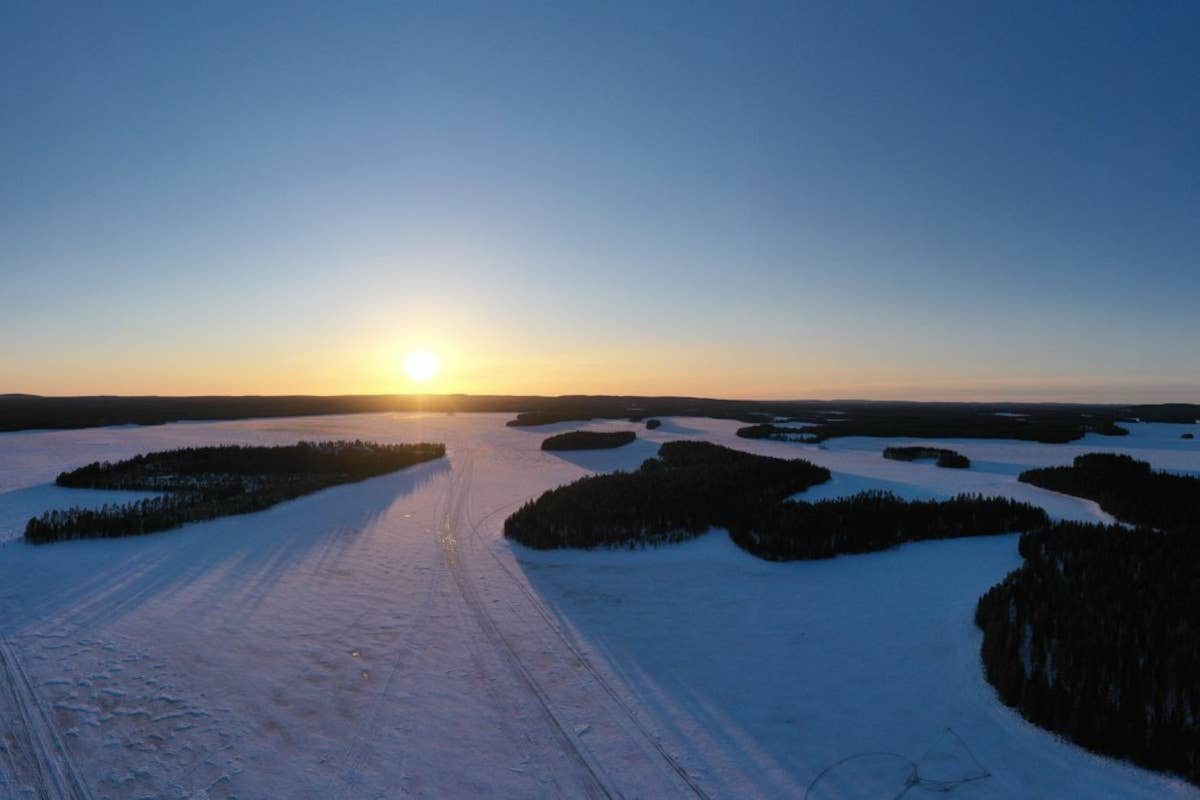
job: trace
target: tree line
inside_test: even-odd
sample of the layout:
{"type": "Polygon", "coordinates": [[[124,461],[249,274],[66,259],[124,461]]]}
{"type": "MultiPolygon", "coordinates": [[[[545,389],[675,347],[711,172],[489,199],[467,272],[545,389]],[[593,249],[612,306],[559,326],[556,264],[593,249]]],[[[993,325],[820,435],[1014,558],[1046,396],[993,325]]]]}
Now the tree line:
{"type": "Polygon", "coordinates": [[[634,431],[599,432],[595,431],[572,431],[550,436],[541,443],[541,449],[547,451],[557,451],[618,448],[632,442],[637,438],[634,431]]]}
{"type": "Polygon", "coordinates": [[[913,461],[920,459],[935,459],[936,466],[946,468],[970,468],[970,460],[965,456],[953,450],[941,448],[914,446],[908,447],[886,447],[883,452],[883,457],[894,460],[913,461]]]}
{"type": "Polygon", "coordinates": [[[1200,479],[1152,470],[1149,463],[1136,460],[1127,455],[1097,453],[1077,456],[1070,467],[1051,467],[1021,472],[1019,480],[1039,487],[1096,501],[1103,510],[1126,522],[1162,529],[1175,528],[1200,520],[1200,479]]]}
{"type": "Polygon", "coordinates": [[[843,554],[872,552],[915,541],[973,536],[997,535],[1032,530],[1048,524],[1049,518],[1041,508],[1006,498],[964,494],[945,500],[906,501],[889,492],[867,491],[848,497],[814,502],[785,502],[762,508],[746,520],[730,527],[731,538],[744,550],[769,560],[819,559],[843,554]]]}
{"type": "Polygon", "coordinates": [[[1150,768],[1175,772],[1200,785],[1200,633],[1200,479],[1154,471],[1148,463],[1115,453],[1077,456],[1072,465],[1022,472],[1021,481],[1095,501],[1124,523],[1138,527],[1061,522],[1024,535],[1019,545],[1024,564],[980,599],[975,620],[983,632],[982,656],[988,678],[1003,701],[1019,710],[1026,718],[1094,751],[1125,758],[1150,768]]]}
{"type": "Polygon", "coordinates": [[[831,478],[828,470],[800,459],[789,460],[755,455],[703,442],[672,442],[662,445],[657,459],[648,459],[637,472],[589,476],[548,492],[523,506],[505,521],[505,535],[534,548],[642,546],[685,540],[714,527],[725,527],[739,547],[770,560],[810,559],[882,549],[921,539],[1006,533],[1031,529],[1048,523],[1044,510],[1006,499],[963,495],[950,500],[906,502],[889,493],[867,492],[848,498],[810,503],[787,500],[795,494],[831,478]]]}
{"type": "Polygon", "coordinates": [[[777,441],[795,441],[813,443],[820,441],[819,437],[814,434],[809,433],[807,429],[767,423],[744,426],[736,431],[736,435],[741,438],[754,439],[765,439],[777,441]]]}
{"type": "Polygon", "coordinates": [[[60,474],[55,482],[63,487],[164,492],[162,496],[92,509],[76,507],[51,511],[28,521],[24,537],[33,544],[80,538],[109,538],[144,534],[170,529],[186,523],[259,510],[337,484],[359,481],[444,456],[444,445],[431,443],[388,445],[358,440],[261,447],[232,445],[180,449],[136,456],[120,462],[97,462],[60,474]]]}
{"type": "Polygon", "coordinates": [[[1195,526],[1168,532],[1142,528],[1062,522],[1022,536],[1019,546],[1024,565],[986,593],[978,603],[975,618],[984,635],[981,653],[987,676],[1003,701],[1028,719],[1095,752],[1122,757],[1149,768],[1174,772],[1200,785],[1200,578],[1200,531],[1195,526]]]}
{"type": "Polygon", "coordinates": [[[679,397],[597,396],[563,396],[559,397],[440,395],[205,397],[41,397],[32,395],[0,394],[0,431],[48,428],[77,428],[123,424],[160,424],[177,421],[409,411],[476,412],[507,412],[520,414],[514,425],[538,425],[558,421],[604,418],[640,421],[651,417],[690,416],[740,420],[748,424],[783,421],[816,423],[811,434],[821,440],[835,436],[862,435],[937,438],[970,436],[1062,442],[1077,439],[1089,431],[1118,435],[1124,431],[1115,424],[1124,420],[1194,423],[1200,418],[1200,406],[1192,404],[1125,406],[1103,405],[932,403],[861,401],[761,401],[679,397]]]}
{"type": "Polygon", "coordinates": [[[729,525],[758,505],[779,502],[789,496],[830,478],[828,470],[801,460],[787,460],[754,455],[705,442],[677,441],[662,444],[657,458],[647,459],[637,471],[589,476],[547,492],[522,506],[505,520],[504,535],[536,549],[614,547],[635,547],[679,541],[699,535],[714,525],[729,525]]]}

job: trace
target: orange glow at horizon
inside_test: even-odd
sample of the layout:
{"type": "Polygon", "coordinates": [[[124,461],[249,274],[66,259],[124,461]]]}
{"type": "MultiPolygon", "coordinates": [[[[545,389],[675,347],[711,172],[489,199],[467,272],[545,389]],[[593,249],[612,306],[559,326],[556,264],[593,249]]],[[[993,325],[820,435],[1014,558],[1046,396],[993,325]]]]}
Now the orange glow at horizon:
{"type": "Polygon", "coordinates": [[[237,352],[198,346],[169,349],[154,341],[131,347],[130,357],[117,359],[95,347],[79,347],[50,362],[22,353],[11,361],[0,392],[25,392],[49,396],[112,395],[284,395],[409,394],[541,395],[592,394],[760,399],[819,399],[998,400],[1122,402],[1188,400],[1188,387],[1173,386],[1164,376],[1148,375],[1136,386],[1107,383],[1104,376],[1027,374],[1016,376],[988,375],[986,370],[906,369],[828,347],[829,352],[810,352],[801,360],[786,346],[753,348],[674,345],[649,349],[624,343],[548,342],[497,327],[482,333],[466,326],[428,324],[414,337],[412,328],[382,325],[300,348],[292,342],[256,341],[256,348],[237,352]],[[433,370],[424,355],[419,369],[408,370],[408,362],[419,351],[433,359],[433,370]]]}

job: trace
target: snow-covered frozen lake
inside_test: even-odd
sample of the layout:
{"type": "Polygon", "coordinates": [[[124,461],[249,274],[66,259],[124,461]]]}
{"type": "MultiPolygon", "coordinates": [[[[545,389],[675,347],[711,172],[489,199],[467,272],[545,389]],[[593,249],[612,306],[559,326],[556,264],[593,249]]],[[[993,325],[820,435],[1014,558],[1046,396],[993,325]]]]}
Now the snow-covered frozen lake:
{"type": "Polygon", "coordinates": [[[551,454],[537,449],[545,435],[581,425],[507,428],[508,415],[393,415],[381,414],[0,434],[0,798],[36,797],[39,780],[49,796],[106,798],[663,797],[798,797],[826,769],[812,797],[897,797],[912,762],[923,777],[948,779],[981,768],[989,777],[961,784],[949,794],[965,798],[1199,798],[1200,789],[1084,751],[1029,725],[998,702],[983,678],[972,616],[977,597],[1019,564],[1015,536],[930,542],[820,562],[771,564],[742,553],[718,530],[683,545],[638,552],[532,552],[501,539],[502,520],[519,503],[591,471],[636,467],[664,441],[695,437],[765,454],[807,458],[832,469],[835,479],[802,495],[817,498],[882,487],[908,497],[943,497],[967,490],[1036,502],[1062,518],[1106,519],[1094,504],[1016,483],[1022,468],[1067,463],[1082,451],[1124,451],[1164,469],[1200,472],[1200,444],[1178,438],[1193,426],[1137,424],[1128,438],[1091,437],[1069,446],[953,439],[935,443],[971,457],[970,471],[882,459],[882,447],[908,440],[853,438],[812,445],[736,439],[734,421],[668,418],[657,431],[618,422],[591,423],[593,430],[637,428],[640,441],[619,450],[551,454]],[[359,437],[385,441],[443,441],[448,458],[359,484],[337,487],[252,515],[226,518],[142,538],[29,546],[18,540],[26,518],[47,508],[124,500],[117,493],[68,491],[51,485],[62,469],[177,446],[359,437]],[[871,751],[889,755],[840,760],[871,751]]]}

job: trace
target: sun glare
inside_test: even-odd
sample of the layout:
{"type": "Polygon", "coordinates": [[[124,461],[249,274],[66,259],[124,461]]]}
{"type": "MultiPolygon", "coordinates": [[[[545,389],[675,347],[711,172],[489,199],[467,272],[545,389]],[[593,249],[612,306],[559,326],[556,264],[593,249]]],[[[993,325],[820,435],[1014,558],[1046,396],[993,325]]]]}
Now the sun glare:
{"type": "Polygon", "coordinates": [[[411,353],[407,358],[405,364],[405,370],[409,377],[418,382],[427,382],[435,376],[439,367],[439,361],[435,355],[427,351],[418,350],[411,353]]]}

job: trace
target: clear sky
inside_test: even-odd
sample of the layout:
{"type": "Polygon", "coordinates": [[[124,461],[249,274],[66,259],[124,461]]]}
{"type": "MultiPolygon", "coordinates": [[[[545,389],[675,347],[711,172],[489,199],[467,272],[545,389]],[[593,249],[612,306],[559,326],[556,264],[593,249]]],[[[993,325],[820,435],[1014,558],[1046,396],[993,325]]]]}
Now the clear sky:
{"type": "Polygon", "coordinates": [[[97,2],[6,2],[0,4],[0,393],[93,394],[469,392],[478,393],[625,393],[777,398],[1200,400],[1200,3],[965,2],[584,4],[97,2]],[[442,371],[428,384],[415,385],[401,365],[417,347],[439,355],[442,371]]]}

